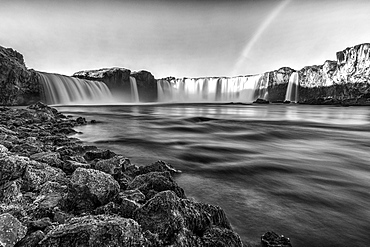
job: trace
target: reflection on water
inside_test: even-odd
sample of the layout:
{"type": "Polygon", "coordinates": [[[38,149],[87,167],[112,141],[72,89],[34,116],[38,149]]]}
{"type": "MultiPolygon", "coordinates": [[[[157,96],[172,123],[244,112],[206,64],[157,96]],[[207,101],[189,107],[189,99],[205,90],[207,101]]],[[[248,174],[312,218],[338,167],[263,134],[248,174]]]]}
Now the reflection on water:
{"type": "Polygon", "coordinates": [[[290,105],[145,105],[135,106],[57,107],[66,114],[74,114],[97,120],[101,124],[82,126],[77,129],[84,133],[77,136],[84,141],[92,142],[96,145],[109,148],[130,158],[134,164],[148,164],[159,159],[166,160],[184,172],[176,178],[189,196],[204,202],[220,205],[226,212],[236,231],[247,241],[258,241],[260,235],[268,230],[272,230],[290,237],[294,246],[367,246],[370,241],[370,192],[370,151],[370,109],[366,107],[337,107],[290,105]]]}

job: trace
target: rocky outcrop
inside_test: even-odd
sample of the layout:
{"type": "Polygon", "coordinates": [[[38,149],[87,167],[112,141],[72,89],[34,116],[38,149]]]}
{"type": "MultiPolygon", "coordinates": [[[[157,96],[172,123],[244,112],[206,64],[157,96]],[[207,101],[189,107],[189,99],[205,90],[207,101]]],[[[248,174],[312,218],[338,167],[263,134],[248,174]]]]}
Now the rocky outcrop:
{"type": "Polygon", "coordinates": [[[285,97],[290,77],[294,70],[288,67],[284,67],[277,70],[269,72],[268,92],[268,96],[267,99],[271,102],[283,102],[285,99],[285,97]]]}
{"type": "Polygon", "coordinates": [[[150,72],[143,70],[140,71],[131,73],[131,76],[135,78],[136,80],[139,96],[140,103],[141,102],[153,102],[157,101],[158,97],[157,88],[157,82],[153,75],[150,72]]]}
{"type": "Polygon", "coordinates": [[[0,46],[0,105],[23,105],[35,102],[41,99],[42,89],[39,84],[40,78],[37,72],[33,70],[28,70],[25,65],[23,57],[20,53],[10,48],[5,48],[0,46]]]}
{"type": "Polygon", "coordinates": [[[326,61],[323,65],[317,66],[308,66],[299,71],[299,103],[318,104],[334,104],[357,105],[370,105],[370,44],[362,44],[347,48],[343,51],[337,52],[337,61],[326,61]]]}
{"type": "Polygon", "coordinates": [[[233,231],[223,210],[219,207],[187,199],[184,190],[178,185],[173,177],[181,172],[164,161],[158,161],[146,166],[135,166],[124,156],[90,146],[82,145],[80,141],[67,135],[74,126],[86,124],[86,121],[69,118],[41,102],[24,109],[0,107],[0,246],[162,246],[166,245],[179,246],[243,246],[239,236],[233,231]],[[30,143],[25,146],[20,143],[30,143]]]}
{"type": "Polygon", "coordinates": [[[91,70],[81,71],[74,73],[73,76],[82,79],[100,81],[104,82],[112,92],[114,96],[122,98],[128,97],[129,99],[131,90],[130,77],[131,72],[129,69],[114,67],[112,68],[104,68],[95,70],[91,70]]]}

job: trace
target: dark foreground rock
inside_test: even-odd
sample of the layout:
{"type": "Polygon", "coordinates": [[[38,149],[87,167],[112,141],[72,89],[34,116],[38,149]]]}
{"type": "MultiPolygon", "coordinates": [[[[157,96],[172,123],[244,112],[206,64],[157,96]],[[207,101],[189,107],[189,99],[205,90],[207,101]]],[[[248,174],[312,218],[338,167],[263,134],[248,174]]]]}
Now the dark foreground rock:
{"type": "Polygon", "coordinates": [[[165,161],[158,161],[146,166],[134,166],[125,156],[91,146],[85,146],[77,139],[69,137],[66,133],[73,133],[73,127],[87,122],[65,117],[54,109],[40,102],[25,109],[0,108],[0,246],[117,246],[243,246],[239,236],[233,231],[223,210],[219,207],[194,201],[187,198],[183,189],[179,187],[173,177],[181,173],[165,161]]]}

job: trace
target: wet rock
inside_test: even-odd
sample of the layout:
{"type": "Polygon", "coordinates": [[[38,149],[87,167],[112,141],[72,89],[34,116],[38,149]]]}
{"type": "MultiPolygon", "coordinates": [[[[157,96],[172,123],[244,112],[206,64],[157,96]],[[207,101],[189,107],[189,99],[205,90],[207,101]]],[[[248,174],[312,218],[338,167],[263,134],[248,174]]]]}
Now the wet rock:
{"type": "Polygon", "coordinates": [[[96,150],[94,151],[87,151],[84,156],[85,160],[90,161],[97,159],[109,159],[115,156],[116,154],[113,152],[109,150],[96,150]]]}
{"type": "Polygon", "coordinates": [[[40,230],[33,232],[28,235],[25,237],[14,246],[16,247],[37,247],[39,242],[45,237],[45,234],[40,230]]]}
{"type": "Polygon", "coordinates": [[[0,126],[0,133],[3,133],[9,135],[16,135],[17,133],[4,127],[0,126]]]}
{"type": "Polygon", "coordinates": [[[87,123],[86,119],[82,117],[78,117],[76,120],[76,123],[79,125],[83,125],[87,124],[87,123]]]}
{"type": "Polygon", "coordinates": [[[122,156],[116,156],[114,157],[109,159],[103,160],[98,161],[95,165],[94,168],[109,174],[117,178],[125,171],[127,166],[131,164],[129,159],[122,156]]]}
{"type": "Polygon", "coordinates": [[[290,244],[290,239],[283,236],[284,235],[280,236],[279,235],[272,231],[269,231],[261,236],[261,245],[264,247],[292,247],[291,242],[290,244]]]}
{"type": "Polygon", "coordinates": [[[236,244],[230,246],[242,246],[239,236],[232,232],[230,225],[223,211],[219,207],[195,202],[185,199],[178,198],[174,192],[170,191],[163,191],[156,195],[140,208],[135,211],[133,218],[142,226],[143,230],[147,230],[158,235],[164,244],[175,244],[181,246],[186,246],[186,243],[197,243],[201,242],[210,243],[215,243],[215,245],[204,245],[207,246],[227,246],[222,243],[231,243],[236,244]],[[221,233],[221,237],[213,238],[217,233],[221,233]],[[210,232],[210,228],[216,228],[210,232]]]}
{"type": "Polygon", "coordinates": [[[205,246],[217,246],[222,247],[220,246],[229,247],[239,247],[243,246],[243,244],[239,236],[233,231],[229,229],[227,229],[216,227],[212,227],[205,232],[202,238],[204,247],[205,246]]]}
{"type": "Polygon", "coordinates": [[[144,174],[151,172],[165,172],[167,171],[171,173],[171,175],[178,174],[176,173],[181,173],[181,171],[174,168],[168,163],[160,160],[148,165],[139,167],[139,171],[136,173],[137,175],[144,174]]]}
{"type": "Polygon", "coordinates": [[[71,180],[71,190],[69,194],[69,198],[72,204],[76,204],[77,209],[91,209],[91,206],[95,207],[103,205],[107,203],[113,199],[118,193],[120,189],[118,182],[110,175],[100,171],[91,169],[77,168],[72,175],[71,180]]]}
{"type": "Polygon", "coordinates": [[[19,156],[11,155],[13,156],[6,156],[0,157],[0,185],[4,184],[5,183],[10,180],[14,180],[22,176],[25,171],[27,166],[30,161],[28,158],[19,156]]]}
{"type": "Polygon", "coordinates": [[[110,202],[107,204],[103,206],[97,208],[93,211],[95,215],[96,214],[97,214],[118,215],[125,218],[132,218],[134,211],[138,209],[141,205],[139,204],[134,201],[127,199],[122,199],[118,205],[118,203],[110,202]]]}
{"type": "Polygon", "coordinates": [[[0,215],[0,244],[5,247],[11,247],[13,246],[25,236],[27,231],[27,227],[24,226],[14,217],[10,214],[6,213],[0,215]]]}
{"type": "Polygon", "coordinates": [[[40,243],[40,247],[65,246],[88,246],[92,247],[111,246],[143,246],[147,245],[138,223],[131,219],[127,219],[116,216],[115,217],[103,215],[98,215],[96,216],[86,216],[72,219],[68,223],[57,226],[56,228],[50,231],[40,243]]]}
{"type": "Polygon", "coordinates": [[[258,99],[253,102],[253,103],[258,104],[269,104],[270,102],[269,101],[264,99],[258,98],[258,99]]]}
{"type": "Polygon", "coordinates": [[[149,199],[159,192],[168,190],[172,190],[178,197],[182,198],[186,198],[184,191],[181,187],[178,186],[171,176],[169,172],[151,172],[135,177],[133,181],[128,185],[127,189],[130,190],[137,189],[141,191],[145,195],[147,199],[149,199]]]}

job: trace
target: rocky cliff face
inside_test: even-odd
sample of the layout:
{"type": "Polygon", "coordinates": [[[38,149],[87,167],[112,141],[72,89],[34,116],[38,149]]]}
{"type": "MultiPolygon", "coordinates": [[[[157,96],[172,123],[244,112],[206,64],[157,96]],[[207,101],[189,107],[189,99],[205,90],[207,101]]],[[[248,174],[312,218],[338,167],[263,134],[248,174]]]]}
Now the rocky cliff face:
{"type": "Polygon", "coordinates": [[[322,66],[309,66],[305,67],[299,71],[299,102],[302,103],[320,104],[324,103],[331,104],[341,103],[350,104],[370,104],[370,44],[362,44],[347,48],[343,51],[337,52],[337,61],[326,61],[322,66]]]}
{"type": "Polygon", "coordinates": [[[28,70],[25,65],[23,57],[20,53],[10,48],[5,48],[0,46],[0,105],[23,105],[38,101],[40,97],[42,89],[40,86],[39,82],[40,76],[33,70],[28,70]]]}
{"type": "Polygon", "coordinates": [[[268,100],[272,102],[283,102],[285,99],[285,97],[290,77],[294,70],[288,67],[284,67],[277,70],[269,72],[268,93],[268,100]]]}
{"type": "Polygon", "coordinates": [[[157,88],[157,81],[151,73],[147,71],[143,70],[140,71],[131,73],[131,76],[135,78],[136,80],[138,90],[139,94],[139,98],[141,102],[150,102],[157,101],[158,97],[157,88]]]}

